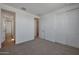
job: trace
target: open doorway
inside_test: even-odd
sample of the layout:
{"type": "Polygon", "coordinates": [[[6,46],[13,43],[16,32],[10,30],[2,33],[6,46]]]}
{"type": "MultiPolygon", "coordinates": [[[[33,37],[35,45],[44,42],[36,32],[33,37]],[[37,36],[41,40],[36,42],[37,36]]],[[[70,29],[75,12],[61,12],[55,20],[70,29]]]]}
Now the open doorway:
{"type": "Polygon", "coordinates": [[[35,38],[34,36],[35,39],[38,38],[39,38],[39,21],[40,17],[36,16],[34,19],[34,23],[35,29],[34,28],[35,34],[34,33],[35,38]]]}
{"type": "Polygon", "coordinates": [[[15,37],[15,12],[10,11],[2,9],[1,10],[1,19],[2,33],[2,39],[1,48],[9,48],[13,46],[14,44],[15,46],[15,40],[16,42],[15,37]]]}

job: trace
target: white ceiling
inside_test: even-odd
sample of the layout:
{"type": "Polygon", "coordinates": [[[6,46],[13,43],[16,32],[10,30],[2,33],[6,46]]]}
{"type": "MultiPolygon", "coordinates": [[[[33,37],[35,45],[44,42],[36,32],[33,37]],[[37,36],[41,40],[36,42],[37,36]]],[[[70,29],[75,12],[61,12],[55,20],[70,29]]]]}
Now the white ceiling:
{"type": "Polygon", "coordinates": [[[71,5],[71,3],[6,3],[6,4],[16,8],[21,9],[23,7],[27,9],[26,11],[33,14],[38,15],[42,15],[48,13],[52,11],[58,10],[59,8],[63,8],[65,6],[71,5]]]}

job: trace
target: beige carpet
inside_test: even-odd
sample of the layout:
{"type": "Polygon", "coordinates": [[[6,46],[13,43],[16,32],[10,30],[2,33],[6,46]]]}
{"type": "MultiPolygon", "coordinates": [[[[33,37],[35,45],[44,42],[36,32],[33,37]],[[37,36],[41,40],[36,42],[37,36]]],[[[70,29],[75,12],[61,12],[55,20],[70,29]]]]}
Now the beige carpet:
{"type": "Polygon", "coordinates": [[[64,45],[57,43],[51,42],[46,40],[40,39],[35,39],[37,40],[33,40],[26,42],[16,45],[13,47],[9,49],[0,49],[0,55],[70,55],[74,54],[75,55],[79,54],[79,49],[77,48],[72,47],[64,45]]]}

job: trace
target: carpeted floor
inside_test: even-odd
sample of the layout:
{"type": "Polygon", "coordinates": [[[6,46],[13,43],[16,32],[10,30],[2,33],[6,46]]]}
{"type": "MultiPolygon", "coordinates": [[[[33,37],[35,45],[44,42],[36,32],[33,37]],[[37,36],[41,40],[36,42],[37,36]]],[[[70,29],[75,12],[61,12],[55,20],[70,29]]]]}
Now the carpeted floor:
{"type": "Polygon", "coordinates": [[[0,55],[73,55],[71,54],[75,55],[78,55],[79,53],[79,49],[77,48],[72,47],[64,45],[57,43],[52,42],[42,39],[35,39],[37,40],[33,40],[26,42],[16,45],[13,47],[9,49],[0,49],[0,55]]]}

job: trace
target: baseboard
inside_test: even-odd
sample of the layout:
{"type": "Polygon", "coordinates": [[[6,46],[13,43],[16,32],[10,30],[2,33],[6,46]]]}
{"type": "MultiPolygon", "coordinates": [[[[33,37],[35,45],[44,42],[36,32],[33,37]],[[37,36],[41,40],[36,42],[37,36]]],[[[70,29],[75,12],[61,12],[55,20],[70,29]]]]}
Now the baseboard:
{"type": "Polygon", "coordinates": [[[66,44],[54,41],[43,38],[40,38],[51,42],[52,42],[63,45],[68,46],[74,48],[79,48],[79,47],[77,47],[66,44]]]}
{"type": "Polygon", "coordinates": [[[21,44],[34,40],[33,38],[32,40],[20,42],[15,44],[17,45],[21,44]]]}

